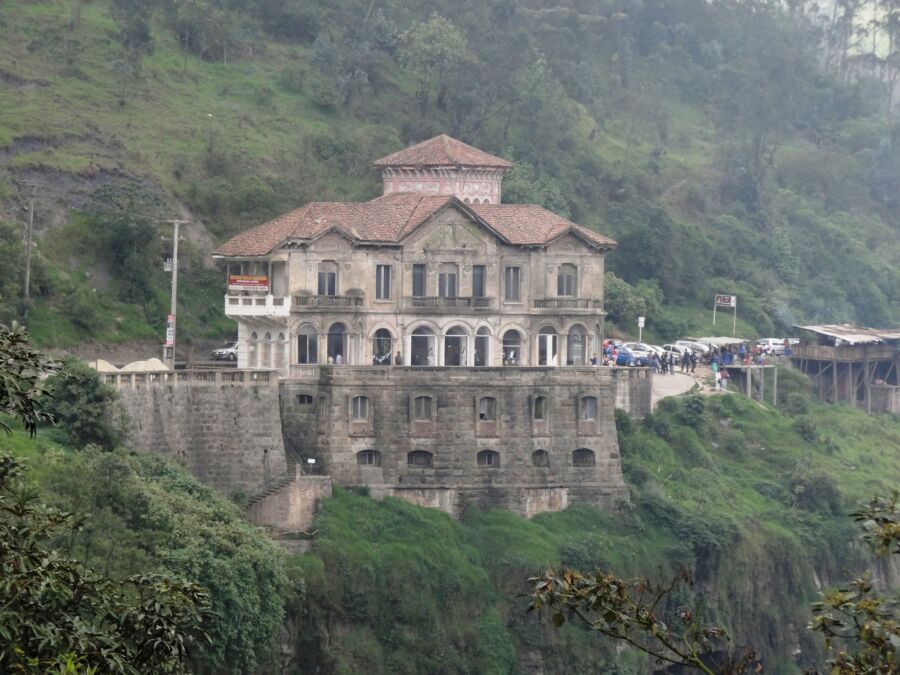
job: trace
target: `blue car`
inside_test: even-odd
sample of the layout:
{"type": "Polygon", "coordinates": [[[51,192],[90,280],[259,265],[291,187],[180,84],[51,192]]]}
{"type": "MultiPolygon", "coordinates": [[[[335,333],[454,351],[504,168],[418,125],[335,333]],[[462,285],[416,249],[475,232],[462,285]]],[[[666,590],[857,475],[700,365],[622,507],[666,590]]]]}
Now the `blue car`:
{"type": "Polygon", "coordinates": [[[615,366],[631,366],[635,365],[636,356],[631,350],[621,345],[618,349],[618,353],[615,366]]]}

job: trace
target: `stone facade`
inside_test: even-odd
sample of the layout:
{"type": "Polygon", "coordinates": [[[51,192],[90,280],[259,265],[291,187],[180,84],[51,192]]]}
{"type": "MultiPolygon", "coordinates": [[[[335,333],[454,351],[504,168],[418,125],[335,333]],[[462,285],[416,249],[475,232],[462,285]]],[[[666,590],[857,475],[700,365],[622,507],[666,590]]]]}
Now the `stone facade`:
{"type": "Polygon", "coordinates": [[[118,382],[120,399],[131,420],[131,445],[136,449],[162,454],[181,463],[200,480],[227,495],[240,491],[251,494],[260,490],[262,486],[285,475],[289,467],[282,436],[277,386],[267,383],[244,385],[202,380],[169,384],[158,382],[135,383],[130,377],[127,382],[118,382]]]}
{"type": "Polygon", "coordinates": [[[238,322],[238,368],[271,370],[281,381],[280,412],[287,452],[305,468],[324,472],[340,485],[366,485],[375,495],[393,495],[458,515],[470,504],[501,506],[528,516],[583,501],[607,508],[629,497],[622,476],[613,412],[617,404],[642,416],[650,409],[650,374],[642,370],[591,367],[592,356],[600,354],[603,337],[604,254],[617,244],[600,234],[533,205],[501,204],[501,181],[511,163],[441,135],[376,161],[383,178],[384,196],[364,203],[314,202],[234,237],[214,253],[230,277],[224,311],[238,322]]]}
{"type": "Polygon", "coordinates": [[[282,414],[286,444],[304,466],[309,457],[340,485],[366,485],[377,495],[392,495],[460,515],[468,504],[503,507],[528,516],[547,510],[558,510],[577,501],[609,508],[628,497],[621,470],[614,417],[618,379],[629,392],[624,398],[645,398],[649,406],[650,375],[644,370],[596,368],[365,368],[326,366],[312,368],[281,383],[282,414]]]}

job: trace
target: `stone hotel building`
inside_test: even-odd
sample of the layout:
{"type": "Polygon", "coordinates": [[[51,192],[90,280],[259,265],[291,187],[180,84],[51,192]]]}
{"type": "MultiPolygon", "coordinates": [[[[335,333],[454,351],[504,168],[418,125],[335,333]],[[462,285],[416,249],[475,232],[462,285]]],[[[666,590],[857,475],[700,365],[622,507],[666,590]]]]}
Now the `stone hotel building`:
{"type": "Polygon", "coordinates": [[[621,475],[613,417],[615,403],[639,413],[649,405],[649,375],[643,371],[589,367],[602,342],[604,255],[616,242],[535,205],[502,204],[501,184],[510,163],[443,134],[375,161],[383,180],[383,195],[365,203],[313,202],[232,238],[214,253],[229,275],[224,312],[238,322],[238,368],[273,369],[280,378],[284,438],[296,462],[322,468],[340,485],[367,485],[377,494],[391,494],[458,513],[470,502],[497,504],[527,515],[582,500],[608,507],[628,496],[621,475]]]}

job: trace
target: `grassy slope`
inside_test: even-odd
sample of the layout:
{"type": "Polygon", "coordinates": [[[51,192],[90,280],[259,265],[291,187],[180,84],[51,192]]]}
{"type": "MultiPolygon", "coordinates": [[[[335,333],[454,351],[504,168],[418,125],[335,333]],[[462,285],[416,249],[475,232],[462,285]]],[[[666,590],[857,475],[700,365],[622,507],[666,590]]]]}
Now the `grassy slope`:
{"type": "MultiPolygon", "coordinates": [[[[0,71],[43,84],[13,89],[0,108],[0,145],[16,150],[7,167],[21,177],[26,170],[55,179],[57,170],[89,178],[106,170],[149,179],[177,201],[191,205],[217,239],[308,199],[363,199],[377,194],[376,176],[365,168],[369,159],[399,146],[402,121],[391,116],[391,109],[413,106],[410,84],[387,60],[374,68],[378,79],[364,101],[365,115],[348,107],[330,110],[316,105],[307,93],[292,93],[279,86],[279,74],[292,64],[308,61],[309,48],[266,41],[249,57],[223,65],[184,55],[165,26],[154,26],[154,52],[143,61],[143,80],[131,84],[124,105],[119,104],[120,84],[112,64],[120,57],[106,2],[85,3],[77,29],[68,30],[69,4],[60,0],[0,5],[0,71]],[[362,155],[352,168],[311,158],[308,140],[318,134],[352,143],[362,155]],[[233,206],[223,212],[213,203],[224,195],[243,194],[245,188],[261,202],[244,213],[233,206]],[[242,175],[223,177],[202,168],[211,150],[221,159],[219,172],[233,168],[242,175]],[[253,192],[256,176],[270,186],[289,175],[277,196],[253,192]],[[77,57],[67,66],[64,43],[78,41],[77,57]],[[29,149],[15,143],[23,138],[52,139],[29,149]]],[[[816,242],[833,234],[841,251],[886,269],[896,255],[892,226],[879,217],[858,180],[865,152],[849,154],[876,131],[865,119],[842,130],[838,149],[817,148],[797,137],[786,141],[771,185],[773,218],[787,221],[795,251],[805,247],[804,236],[814,226],[798,221],[798,213],[814,224],[816,242]],[[849,228],[857,235],[849,241],[839,234],[849,228]]],[[[152,310],[138,311],[114,299],[116,282],[98,283],[103,262],[77,245],[85,238],[77,222],[71,221],[42,240],[41,250],[58,282],[50,295],[40,299],[32,317],[33,334],[40,344],[64,345],[88,339],[107,341],[160,335],[167,281],[162,271],[153,278],[158,297],[152,310]],[[76,291],[98,299],[99,315],[89,327],[79,326],[63,311],[76,291]]],[[[715,255],[733,259],[749,278],[765,279],[768,273],[742,257],[743,243],[763,237],[751,222],[721,226],[716,219],[731,208],[712,197],[719,179],[716,163],[722,140],[711,127],[710,112],[682,98],[671,86],[657,83],[652,63],[636,64],[633,80],[653,83],[669,122],[667,153],[656,161],[651,179],[669,213],[687,227],[730,232],[715,255]],[[701,214],[684,206],[689,185],[707,190],[707,210],[701,214]]],[[[567,139],[578,151],[571,156],[552,157],[555,163],[597,159],[609,176],[648,176],[647,159],[658,141],[643,107],[637,123],[610,98],[611,114],[600,125],[584,107],[573,104],[579,116],[567,139]]],[[[234,329],[218,309],[219,282],[211,276],[193,282],[185,275],[182,324],[188,335],[223,336],[234,329]]],[[[691,332],[709,333],[706,307],[678,306],[665,309],[672,319],[691,332]]],[[[840,297],[818,298],[812,295],[801,301],[834,319],[848,318],[854,301],[840,297]]],[[[772,319],[758,308],[755,313],[744,312],[740,333],[751,335],[772,319]]],[[[592,210],[577,214],[587,223],[618,235],[616,224],[592,210]]],[[[714,284],[717,291],[738,291],[744,299],[755,294],[753,282],[714,284]]],[[[829,266],[800,272],[823,277],[823,286],[841,288],[829,266]]],[[[766,300],[790,305],[778,292],[766,300]]],[[[0,185],[0,195],[12,193],[8,186],[0,185]]],[[[528,130],[513,129],[514,139],[528,130]]]]}

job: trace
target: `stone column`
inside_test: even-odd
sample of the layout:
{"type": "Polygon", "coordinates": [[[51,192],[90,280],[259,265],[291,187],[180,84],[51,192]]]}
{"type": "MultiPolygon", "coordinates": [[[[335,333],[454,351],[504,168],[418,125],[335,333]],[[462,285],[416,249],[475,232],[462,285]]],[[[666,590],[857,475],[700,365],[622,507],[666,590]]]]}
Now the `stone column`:
{"type": "Polygon", "coordinates": [[[411,365],[411,335],[412,334],[408,333],[402,336],[403,344],[403,352],[402,356],[404,365],[411,365]]]}
{"type": "Polygon", "coordinates": [[[557,353],[557,365],[568,365],[568,333],[559,333],[557,339],[558,348],[557,353]]]}

